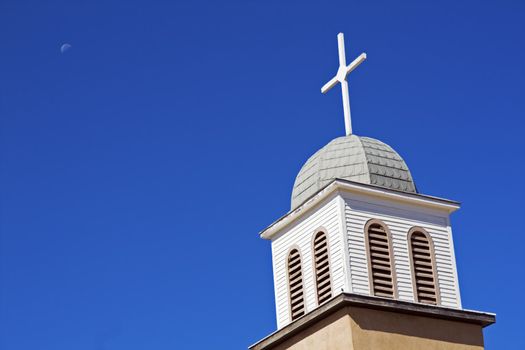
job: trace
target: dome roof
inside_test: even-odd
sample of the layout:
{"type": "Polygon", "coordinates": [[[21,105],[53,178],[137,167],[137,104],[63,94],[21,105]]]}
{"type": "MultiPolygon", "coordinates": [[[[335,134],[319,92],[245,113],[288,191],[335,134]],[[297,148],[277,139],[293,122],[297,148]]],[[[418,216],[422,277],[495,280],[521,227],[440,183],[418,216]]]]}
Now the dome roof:
{"type": "Polygon", "coordinates": [[[401,191],[417,193],[416,187],[406,163],[391,147],[381,141],[366,137],[361,137],[354,135],[350,135],[334,139],[308,159],[301,169],[296,178],[293,189],[291,203],[292,210],[296,208],[307,199],[316,193],[334,179],[344,179],[379,186],[401,191]]]}

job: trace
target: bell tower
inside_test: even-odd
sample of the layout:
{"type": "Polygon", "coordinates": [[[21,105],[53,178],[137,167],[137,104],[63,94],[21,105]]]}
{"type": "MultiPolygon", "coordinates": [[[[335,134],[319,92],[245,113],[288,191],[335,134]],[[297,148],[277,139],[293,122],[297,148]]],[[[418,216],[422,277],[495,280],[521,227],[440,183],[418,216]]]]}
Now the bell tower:
{"type": "Polygon", "coordinates": [[[419,193],[406,162],[392,147],[378,140],[352,134],[347,75],[367,58],[364,53],[346,67],[343,34],[338,34],[340,66],[336,76],[322,87],[323,94],[340,82],[342,89],[346,136],[336,138],[316,152],[306,161],[296,177],[291,198],[291,210],[261,232],[260,237],[271,241],[277,327],[276,331],[253,345],[249,349],[357,349],[484,349],[482,328],[495,322],[495,314],[462,309],[450,217],[460,206],[458,202],[419,193]]]}

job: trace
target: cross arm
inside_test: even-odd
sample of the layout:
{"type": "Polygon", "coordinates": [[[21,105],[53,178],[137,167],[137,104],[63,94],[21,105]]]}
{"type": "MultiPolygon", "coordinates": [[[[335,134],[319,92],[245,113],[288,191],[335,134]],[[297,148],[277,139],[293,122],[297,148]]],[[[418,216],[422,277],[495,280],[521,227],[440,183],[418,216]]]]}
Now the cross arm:
{"type": "Polygon", "coordinates": [[[321,92],[324,94],[325,93],[335,86],[338,82],[337,76],[335,76],[321,88],[321,92]]]}
{"type": "Polygon", "coordinates": [[[360,65],[363,61],[364,62],[367,57],[366,53],[363,53],[360,55],[346,67],[346,73],[347,75],[360,65]]]}

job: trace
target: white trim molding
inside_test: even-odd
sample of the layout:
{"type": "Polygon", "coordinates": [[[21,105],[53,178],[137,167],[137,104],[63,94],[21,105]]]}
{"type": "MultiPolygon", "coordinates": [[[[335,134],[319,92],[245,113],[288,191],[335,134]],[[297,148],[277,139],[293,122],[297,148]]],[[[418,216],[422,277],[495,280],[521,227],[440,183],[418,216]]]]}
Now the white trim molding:
{"type": "Polygon", "coordinates": [[[259,233],[261,238],[270,240],[273,236],[284,228],[298,219],[322,202],[326,198],[339,192],[366,195],[396,202],[402,204],[415,205],[445,212],[449,214],[460,208],[460,203],[451,200],[419,194],[397,191],[377,186],[364,184],[346,180],[336,179],[330,183],[295,209],[289,212],[259,233]]]}

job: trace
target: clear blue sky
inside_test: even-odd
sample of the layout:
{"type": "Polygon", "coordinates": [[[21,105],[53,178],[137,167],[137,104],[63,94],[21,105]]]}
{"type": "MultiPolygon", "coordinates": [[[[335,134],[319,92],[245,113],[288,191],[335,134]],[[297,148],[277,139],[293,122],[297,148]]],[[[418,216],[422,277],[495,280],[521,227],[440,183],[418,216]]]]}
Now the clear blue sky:
{"type": "Polygon", "coordinates": [[[269,243],[258,238],[258,232],[287,211],[294,178],[306,158],[344,130],[339,88],[323,96],[319,89],[337,70],[337,32],[345,32],[349,60],[366,50],[369,59],[350,76],[354,133],[386,141],[406,159],[421,193],[462,201],[464,207],[452,217],[463,307],[498,313],[498,323],[485,331],[487,349],[525,349],[523,333],[524,247],[525,143],[525,1],[237,1],[0,1],[1,232],[0,251],[0,348],[7,350],[242,349],[276,329],[269,243]],[[62,55],[59,47],[66,42],[73,46],[62,55]]]}

